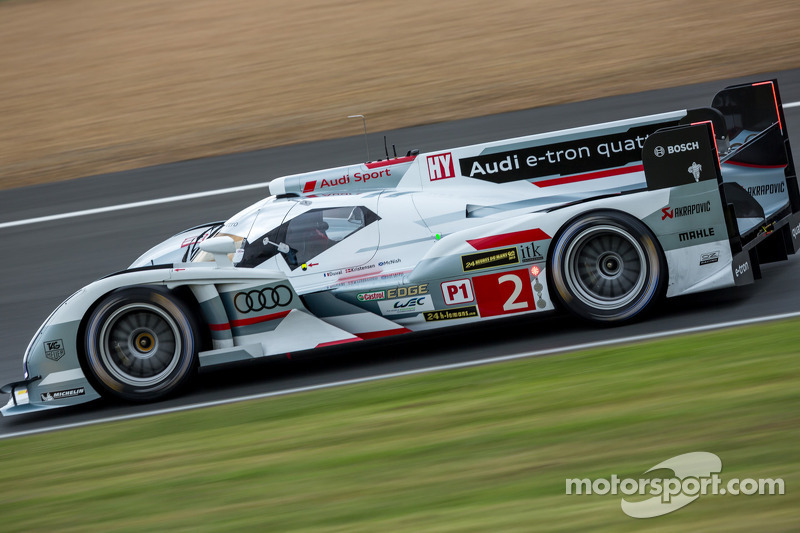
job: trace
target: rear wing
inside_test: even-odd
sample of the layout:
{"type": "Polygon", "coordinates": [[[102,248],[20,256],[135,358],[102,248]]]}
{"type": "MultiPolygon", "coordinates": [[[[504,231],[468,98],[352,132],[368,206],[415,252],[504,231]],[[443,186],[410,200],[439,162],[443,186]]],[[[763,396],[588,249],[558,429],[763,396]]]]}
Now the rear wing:
{"type": "Polygon", "coordinates": [[[703,218],[705,223],[724,227],[734,261],[734,277],[738,285],[760,278],[760,264],[784,259],[800,250],[800,194],[776,80],[765,82],[729,87],[716,95],[709,120],[662,129],[649,136],[643,147],[642,156],[647,190],[670,189],[670,195],[689,195],[697,199],[706,193],[710,206],[719,205],[721,209],[710,209],[712,216],[703,218]]]}

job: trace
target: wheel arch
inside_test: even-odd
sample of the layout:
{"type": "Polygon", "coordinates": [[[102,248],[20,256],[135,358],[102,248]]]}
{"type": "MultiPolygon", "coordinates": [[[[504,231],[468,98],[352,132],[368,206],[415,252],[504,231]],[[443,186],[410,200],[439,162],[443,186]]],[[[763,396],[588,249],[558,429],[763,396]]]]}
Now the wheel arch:
{"type": "Polygon", "coordinates": [[[212,342],[209,329],[206,320],[201,311],[199,303],[188,286],[185,285],[170,289],[163,284],[148,283],[150,284],[134,284],[116,287],[101,294],[87,307],[80,320],[75,339],[75,346],[78,354],[77,358],[82,372],[93,388],[107,398],[106,387],[102,385],[90,367],[87,358],[85,338],[89,321],[97,308],[111,296],[116,293],[133,289],[140,289],[165,294],[180,301],[185,306],[191,314],[192,327],[196,336],[197,352],[210,348],[212,342]]]}
{"type": "MultiPolygon", "coordinates": [[[[562,222],[552,236],[545,260],[548,295],[555,309],[571,313],[570,309],[564,304],[553,277],[554,273],[553,255],[555,254],[556,244],[570,226],[581,219],[590,216],[601,216],[608,214],[632,219],[644,226],[647,230],[660,259],[660,264],[663,271],[663,281],[653,299],[664,299],[668,287],[670,274],[669,270],[670,266],[663,248],[655,230],[647,222],[625,210],[612,207],[602,207],[598,206],[589,209],[583,210],[573,214],[562,222]]],[[[612,322],[607,324],[616,324],[612,322]]]]}

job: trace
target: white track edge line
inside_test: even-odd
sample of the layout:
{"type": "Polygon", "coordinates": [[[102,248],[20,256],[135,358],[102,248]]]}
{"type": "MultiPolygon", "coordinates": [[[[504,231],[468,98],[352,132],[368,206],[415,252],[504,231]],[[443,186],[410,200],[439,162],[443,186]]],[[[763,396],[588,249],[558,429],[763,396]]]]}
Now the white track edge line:
{"type": "MultiPolygon", "coordinates": [[[[268,182],[254,184],[207,191],[124,204],[116,205],[45,216],[0,223],[0,229],[31,224],[104,213],[108,212],[187,200],[245,191],[268,186],[268,182]]],[[[794,108],[800,106],[800,101],[783,104],[784,109],[794,108]]]]}
{"type": "Polygon", "coordinates": [[[592,342],[544,350],[521,352],[507,355],[422,368],[352,379],[276,391],[157,410],[148,412],[117,416],[8,434],[0,436],[0,440],[43,433],[106,423],[130,420],[249,401],[364,383],[420,374],[445,371],[478,366],[527,358],[538,357],[610,346],[659,339],[672,336],[698,333],[791,318],[800,317],[800,311],[790,313],[724,322],[647,334],[636,335],[619,339],[592,342]]]}
{"type": "Polygon", "coordinates": [[[96,214],[135,208],[175,202],[232,193],[267,187],[269,182],[253,184],[175,196],[104,207],[83,210],[53,215],[32,218],[0,223],[0,229],[17,226],[58,220],[96,214]]]}

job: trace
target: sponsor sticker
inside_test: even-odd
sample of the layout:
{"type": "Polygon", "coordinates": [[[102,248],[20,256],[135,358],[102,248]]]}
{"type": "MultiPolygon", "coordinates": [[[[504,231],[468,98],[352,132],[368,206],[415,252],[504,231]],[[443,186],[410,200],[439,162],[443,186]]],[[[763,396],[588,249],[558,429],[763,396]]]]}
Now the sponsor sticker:
{"type": "Polygon", "coordinates": [[[383,316],[417,313],[425,311],[432,311],[434,308],[431,295],[424,295],[422,296],[416,296],[408,298],[403,298],[392,300],[379,301],[378,305],[383,316]]]}
{"type": "Polygon", "coordinates": [[[423,284],[404,287],[399,287],[386,290],[386,298],[391,299],[408,297],[427,294],[429,292],[427,283],[423,284]]]}
{"type": "Polygon", "coordinates": [[[453,159],[451,151],[446,153],[444,153],[427,156],[427,162],[429,173],[429,177],[430,181],[434,181],[442,179],[453,178],[455,177],[455,173],[453,159]]]}
{"type": "Polygon", "coordinates": [[[710,212],[711,210],[711,204],[710,200],[705,202],[697,203],[673,208],[669,206],[662,208],[662,216],[661,220],[677,218],[687,216],[691,216],[696,214],[710,212]]]}
{"type": "Polygon", "coordinates": [[[528,244],[524,244],[520,245],[520,254],[522,262],[543,261],[544,259],[541,250],[542,245],[535,241],[528,244]]]}
{"type": "Polygon", "coordinates": [[[473,291],[471,281],[468,279],[463,279],[459,280],[449,281],[441,283],[441,288],[444,299],[446,305],[452,305],[461,304],[474,301],[473,291]]]}
{"type": "Polygon", "coordinates": [[[477,308],[473,305],[464,307],[449,309],[425,312],[424,317],[426,321],[437,321],[459,319],[477,317],[479,316],[477,308]]]}
{"type": "Polygon", "coordinates": [[[754,266],[750,264],[750,258],[748,252],[742,252],[733,258],[731,266],[734,278],[735,285],[737,286],[746,284],[753,283],[755,275],[754,272],[754,266]]]}
{"type": "Polygon", "coordinates": [[[694,162],[688,167],[687,171],[693,176],[695,182],[698,182],[700,178],[702,169],[702,165],[694,162]]]}
{"type": "Polygon", "coordinates": [[[712,227],[708,228],[703,228],[686,232],[679,233],[679,241],[681,242],[712,237],[716,236],[715,235],[715,228],[712,227]]]}
{"type": "Polygon", "coordinates": [[[385,291],[375,291],[362,293],[357,294],[357,299],[360,301],[370,301],[381,300],[385,299],[386,295],[385,291]]]}
{"type": "Polygon", "coordinates": [[[493,251],[482,252],[461,256],[463,272],[466,272],[507,265],[519,263],[519,258],[516,247],[512,247],[493,251]]]}
{"type": "Polygon", "coordinates": [[[293,300],[293,292],[289,286],[281,284],[274,287],[268,287],[261,289],[256,289],[245,292],[239,292],[234,296],[233,301],[234,307],[238,312],[243,314],[275,309],[275,308],[288,306],[293,300]]]}
{"type": "Polygon", "coordinates": [[[498,183],[504,183],[520,180],[531,180],[551,176],[567,176],[614,168],[624,167],[641,160],[644,143],[648,136],[659,129],[677,124],[671,121],[632,127],[627,131],[613,134],[590,137],[551,144],[522,147],[512,150],[493,153],[486,153],[473,157],[459,158],[460,172],[462,176],[498,183]]]}
{"type": "Polygon", "coordinates": [[[536,309],[528,268],[518,270],[475,277],[473,281],[480,314],[485,317],[522,312],[536,309]]]}
{"type": "Polygon", "coordinates": [[[41,398],[42,401],[46,402],[84,395],[85,391],[84,387],[77,388],[59,391],[42,393],[41,398]]]}
{"type": "Polygon", "coordinates": [[[754,197],[759,196],[772,195],[777,194],[781,194],[785,192],[785,182],[781,181],[783,182],[761,185],[746,188],[746,191],[754,197]]]}
{"type": "Polygon", "coordinates": [[[701,259],[699,264],[700,266],[718,262],[720,253],[719,251],[714,251],[710,252],[701,254],[701,259]]]}
{"type": "Polygon", "coordinates": [[[56,361],[60,360],[65,354],[65,350],[63,346],[63,342],[62,339],[55,339],[57,340],[44,341],[44,349],[46,358],[56,361]]]}

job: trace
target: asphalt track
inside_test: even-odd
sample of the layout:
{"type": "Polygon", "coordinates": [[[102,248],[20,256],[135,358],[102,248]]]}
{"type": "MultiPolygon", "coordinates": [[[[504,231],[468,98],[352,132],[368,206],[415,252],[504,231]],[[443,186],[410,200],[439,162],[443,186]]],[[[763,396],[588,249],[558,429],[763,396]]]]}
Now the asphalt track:
{"type": "MultiPolygon", "coordinates": [[[[0,384],[22,378],[21,357],[31,336],[55,306],[76,289],[108,273],[122,269],[152,245],[186,227],[208,221],[224,219],[266,194],[266,187],[156,204],[150,200],[267,182],[274,177],[365,160],[364,138],[353,137],[183,162],[0,192],[0,384]],[[11,222],[137,202],[145,205],[53,220],[9,226],[11,222]]],[[[525,352],[537,351],[789,313],[800,312],[800,257],[764,267],[764,278],[751,286],[668,300],[649,320],[618,328],[593,328],[562,314],[521,318],[466,329],[460,328],[327,349],[290,360],[275,359],[202,372],[193,388],[181,397],[142,406],[101,401],[78,407],[0,419],[0,436],[27,431],[269,393],[422,368],[463,363],[525,352]]],[[[556,106],[371,134],[368,141],[373,159],[383,154],[383,134],[400,155],[413,148],[427,151],[647,114],[708,105],[713,94],[725,85],[778,77],[784,103],[800,102],[800,69],[556,106]]],[[[796,146],[800,143],[800,104],[785,108],[788,126],[796,146]]]]}

